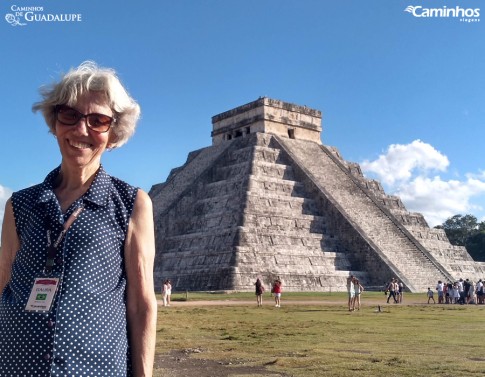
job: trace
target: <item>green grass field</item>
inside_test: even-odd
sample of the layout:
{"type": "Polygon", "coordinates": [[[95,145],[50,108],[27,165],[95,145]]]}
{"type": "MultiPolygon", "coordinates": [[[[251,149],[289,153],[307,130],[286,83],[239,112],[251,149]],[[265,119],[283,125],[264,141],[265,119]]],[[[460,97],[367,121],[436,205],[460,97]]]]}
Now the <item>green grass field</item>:
{"type": "Polygon", "coordinates": [[[174,295],[171,308],[159,308],[157,342],[157,354],[167,353],[171,350],[199,349],[203,352],[190,356],[245,365],[266,366],[268,370],[296,376],[387,376],[452,376],[485,376],[485,348],[483,344],[485,328],[485,305],[426,305],[426,294],[406,294],[404,305],[385,305],[385,298],[381,292],[365,292],[363,296],[363,308],[357,312],[348,312],[345,293],[284,293],[281,308],[275,308],[268,293],[265,298],[265,307],[257,308],[253,293],[219,294],[189,293],[188,300],[221,300],[242,301],[236,305],[210,305],[177,307],[177,300],[186,301],[185,294],[174,295]],[[378,302],[382,305],[382,312],[376,312],[378,302]],[[306,301],[303,306],[297,301],[306,301]],[[243,300],[252,300],[250,304],[243,300]]]}

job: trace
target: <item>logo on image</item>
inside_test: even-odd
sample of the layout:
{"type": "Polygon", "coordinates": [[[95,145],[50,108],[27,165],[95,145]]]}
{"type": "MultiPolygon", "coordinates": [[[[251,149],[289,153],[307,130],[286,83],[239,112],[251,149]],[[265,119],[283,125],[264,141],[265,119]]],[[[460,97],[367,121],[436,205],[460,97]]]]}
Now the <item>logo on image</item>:
{"type": "Polygon", "coordinates": [[[480,22],[480,8],[463,8],[459,6],[454,7],[450,7],[444,6],[440,8],[427,8],[419,5],[417,6],[411,5],[406,7],[404,11],[411,14],[417,18],[450,18],[457,19],[461,22],[465,22],[470,23],[480,22]]]}
{"type": "Polygon", "coordinates": [[[44,7],[38,6],[22,6],[12,5],[10,8],[10,12],[5,15],[5,20],[12,26],[25,26],[33,22],[82,22],[82,14],[76,13],[64,13],[60,14],[52,13],[47,13],[44,11],[44,7]]]}

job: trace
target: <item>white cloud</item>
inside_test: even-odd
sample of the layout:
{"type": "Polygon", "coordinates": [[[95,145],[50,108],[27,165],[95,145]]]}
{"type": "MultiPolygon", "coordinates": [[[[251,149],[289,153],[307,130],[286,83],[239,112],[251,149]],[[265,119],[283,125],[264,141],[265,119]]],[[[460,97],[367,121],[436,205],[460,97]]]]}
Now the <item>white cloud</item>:
{"type": "Polygon", "coordinates": [[[463,181],[453,180],[446,181],[437,176],[432,178],[419,176],[401,185],[396,191],[396,195],[400,196],[409,211],[422,213],[430,224],[430,226],[441,224],[448,218],[457,214],[467,214],[482,210],[480,206],[473,204],[471,200],[473,197],[478,196],[485,192],[485,181],[481,181],[473,179],[468,179],[463,181]]]}
{"type": "Polygon", "coordinates": [[[0,186],[0,235],[1,233],[1,232],[3,220],[5,205],[6,202],[11,195],[13,191],[1,185],[0,186]]]}
{"type": "Polygon", "coordinates": [[[383,183],[386,193],[398,195],[409,211],[422,213],[431,227],[442,223],[448,218],[457,214],[475,214],[485,209],[472,200],[485,195],[485,171],[480,171],[476,174],[467,174],[464,179],[445,180],[436,172],[445,172],[449,164],[448,158],[430,145],[419,140],[406,145],[392,144],[385,154],[381,155],[374,161],[365,160],[361,165],[364,174],[375,177],[383,183]]]}
{"type": "Polygon", "coordinates": [[[414,171],[416,170],[423,174],[435,171],[446,171],[449,164],[448,158],[442,154],[429,144],[425,143],[420,140],[416,140],[407,145],[395,144],[390,145],[386,153],[379,156],[377,160],[373,161],[364,160],[361,164],[362,170],[366,172],[376,174],[384,184],[393,185],[401,181],[408,181],[412,176],[414,171]]]}

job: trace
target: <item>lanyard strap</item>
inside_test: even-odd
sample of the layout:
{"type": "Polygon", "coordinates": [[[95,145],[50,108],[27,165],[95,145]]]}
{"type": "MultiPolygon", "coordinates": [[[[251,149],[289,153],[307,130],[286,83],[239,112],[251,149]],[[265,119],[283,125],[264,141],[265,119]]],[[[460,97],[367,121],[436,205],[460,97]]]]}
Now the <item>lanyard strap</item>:
{"type": "Polygon", "coordinates": [[[62,230],[54,243],[52,243],[51,238],[51,232],[50,228],[47,232],[47,257],[44,272],[49,273],[52,271],[55,261],[58,246],[59,246],[68,230],[74,222],[79,216],[82,211],[83,211],[84,207],[80,206],[72,213],[64,224],[62,230]]]}

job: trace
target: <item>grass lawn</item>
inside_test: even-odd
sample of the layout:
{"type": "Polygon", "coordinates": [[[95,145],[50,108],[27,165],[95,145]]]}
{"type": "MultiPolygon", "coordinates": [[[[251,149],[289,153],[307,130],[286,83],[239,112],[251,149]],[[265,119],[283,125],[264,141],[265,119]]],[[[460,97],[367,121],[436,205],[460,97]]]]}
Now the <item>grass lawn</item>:
{"type": "Polygon", "coordinates": [[[363,307],[359,312],[349,312],[346,305],[346,295],[342,293],[284,293],[281,308],[275,308],[268,294],[265,298],[265,307],[257,308],[253,293],[216,294],[188,293],[188,300],[220,300],[241,301],[235,305],[217,305],[177,306],[177,300],[185,301],[185,294],[173,295],[174,302],[171,308],[159,308],[157,342],[157,354],[167,353],[171,350],[197,349],[202,352],[190,356],[240,365],[266,366],[268,370],[296,376],[387,376],[447,376],[452,377],[485,375],[485,348],[483,344],[485,328],[485,305],[426,305],[426,294],[406,294],[404,305],[385,305],[384,294],[376,292],[365,292],[363,296],[363,307]],[[382,305],[382,312],[377,312],[377,304],[382,305]],[[306,301],[301,306],[297,301],[306,301]]]}

